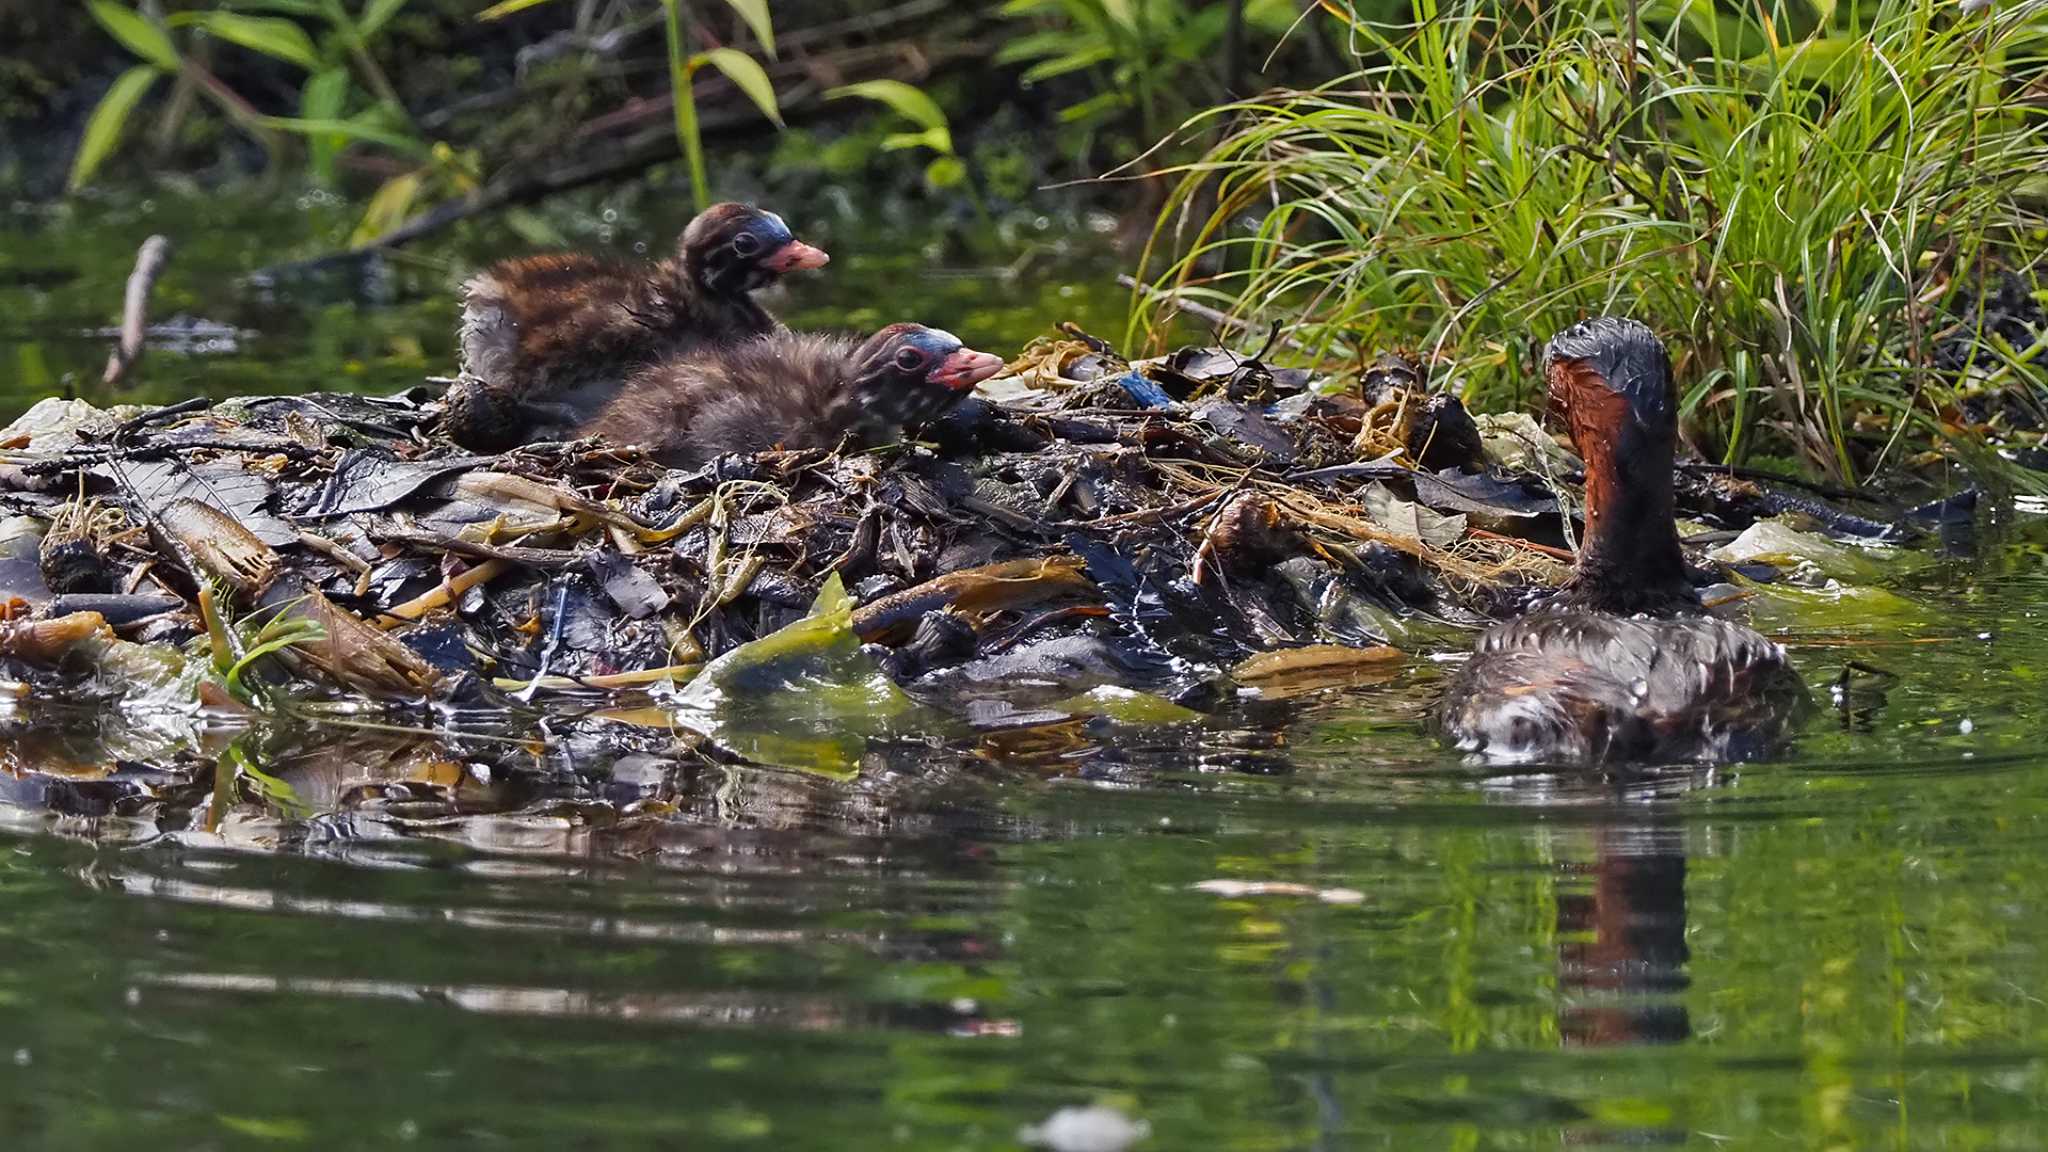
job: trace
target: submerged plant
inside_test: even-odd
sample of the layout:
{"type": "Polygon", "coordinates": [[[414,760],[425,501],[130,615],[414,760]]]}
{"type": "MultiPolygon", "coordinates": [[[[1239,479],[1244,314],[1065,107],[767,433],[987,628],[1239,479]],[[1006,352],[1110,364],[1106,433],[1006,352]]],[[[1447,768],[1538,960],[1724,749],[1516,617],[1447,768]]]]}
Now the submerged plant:
{"type": "MultiPolygon", "coordinates": [[[[1314,91],[1278,92],[1197,118],[1190,131],[1227,117],[1230,130],[1201,160],[1183,167],[1148,254],[1152,275],[1171,295],[1218,303],[1259,327],[1282,320],[1313,356],[1345,358],[1400,344],[1427,352],[1437,384],[1498,406],[1528,401],[1535,340],[1591,313],[1638,317],[1666,335],[1679,359],[1688,432],[1701,449],[1728,462],[1791,452],[1819,471],[1853,483],[1902,458],[1905,443],[1946,438],[1966,460],[1989,455],[1944,414],[1955,383],[1931,371],[1938,340],[1970,340],[1942,320],[1944,307],[1996,269],[2035,261],[2048,191],[2048,1],[2030,0],[1975,19],[1933,0],[1818,6],[1801,31],[1781,7],[1722,8],[1699,0],[1501,6],[1470,0],[1415,0],[1410,24],[1379,26],[1334,2],[1361,68],[1314,91]]],[[[1978,384],[2046,383],[2040,364],[2007,354],[1978,384]]]]}

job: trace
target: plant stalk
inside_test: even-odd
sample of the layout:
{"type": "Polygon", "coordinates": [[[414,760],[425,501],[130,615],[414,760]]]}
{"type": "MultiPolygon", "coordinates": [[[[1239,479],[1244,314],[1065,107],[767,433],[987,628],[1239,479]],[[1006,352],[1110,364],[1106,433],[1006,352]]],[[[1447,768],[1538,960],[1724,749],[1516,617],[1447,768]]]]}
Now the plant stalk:
{"type": "Polygon", "coordinates": [[[676,136],[689,168],[693,199],[697,211],[701,212],[710,206],[709,184],[693,90],[695,64],[686,56],[683,39],[682,14],[679,0],[663,0],[669,66],[674,106],[676,136]]]}

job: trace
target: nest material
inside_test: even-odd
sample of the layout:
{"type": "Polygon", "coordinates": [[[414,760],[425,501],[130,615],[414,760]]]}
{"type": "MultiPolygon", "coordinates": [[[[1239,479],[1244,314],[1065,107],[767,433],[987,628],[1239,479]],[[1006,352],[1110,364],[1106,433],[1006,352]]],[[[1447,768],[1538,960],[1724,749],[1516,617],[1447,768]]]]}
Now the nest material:
{"type": "Polygon", "coordinates": [[[71,576],[80,547],[101,558],[123,549],[143,561],[140,590],[190,597],[204,583],[225,583],[246,601],[285,596],[330,639],[299,665],[350,692],[407,694],[462,682],[466,671],[519,684],[633,682],[710,658],[795,620],[833,575],[852,591],[863,638],[903,644],[937,613],[947,642],[932,651],[959,659],[962,624],[981,638],[980,654],[1075,629],[1228,667],[1264,648],[1375,636],[1332,636],[1276,572],[1309,577],[1393,612],[1564,575],[1544,550],[1468,535],[1434,542],[1375,520],[1364,497],[1376,484],[1428,499],[1415,470],[1444,437],[1416,438],[1416,415],[1441,400],[1398,386],[1369,408],[1350,395],[1323,395],[1306,376],[1215,349],[1131,365],[1085,336],[1034,344],[992,392],[1001,402],[969,404],[910,443],[860,455],[772,452],[681,474],[600,443],[531,446],[499,457],[465,457],[436,439],[433,402],[320,395],[243,400],[216,408],[145,413],[113,430],[46,432],[10,456],[17,475],[78,494],[37,504],[52,525],[43,550],[48,591],[110,590],[106,571],[71,576]],[[1414,577],[1391,581],[1365,550],[1406,558],[1414,577]],[[408,646],[416,660],[374,640],[382,635],[408,646]]]}

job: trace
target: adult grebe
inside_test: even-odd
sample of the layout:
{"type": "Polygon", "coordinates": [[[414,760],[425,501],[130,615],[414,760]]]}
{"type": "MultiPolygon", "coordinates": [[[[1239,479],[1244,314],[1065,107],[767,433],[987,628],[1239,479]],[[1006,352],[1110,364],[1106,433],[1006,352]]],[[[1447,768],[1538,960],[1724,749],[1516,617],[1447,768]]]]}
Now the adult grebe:
{"type": "Polygon", "coordinates": [[[1529,761],[1720,760],[1753,757],[1778,743],[1810,699],[1782,647],[1744,625],[1707,615],[1689,580],[1675,525],[1672,482],[1678,420],[1668,353],[1651,330],[1632,320],[1598,317],[1556,335],[1545,351],[1545,371],[1552,417],[1562,422],[1585,465],[1585,532],[1572,579],[1536,613],[1488,629],[1450,686],[1438,716],[1442,732],[1456,747],[1494,759],[1529,761]]]}

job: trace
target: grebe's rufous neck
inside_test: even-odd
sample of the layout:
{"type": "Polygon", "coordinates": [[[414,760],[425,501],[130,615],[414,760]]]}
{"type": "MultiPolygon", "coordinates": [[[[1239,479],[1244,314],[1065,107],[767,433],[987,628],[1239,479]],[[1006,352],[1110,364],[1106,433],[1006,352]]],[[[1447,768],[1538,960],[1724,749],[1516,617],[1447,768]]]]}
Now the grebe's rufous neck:
{"type": "Polygon", "coordinates": [[[1544,368],[1551,414],[1565,429],[1585,466],[1585,529],[1574,575],[1553,604],[1599,611],[1662,614],[1699,609],[1699,601],[1690,584],[1677,533],[1672,482],[1677,438],[1677,412],[1668,353],[1650,328],[1631,320],[1603,317],[1576,324],[1553,338],[1546,347],[1544,368]]]}

